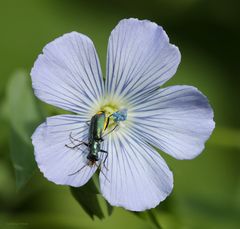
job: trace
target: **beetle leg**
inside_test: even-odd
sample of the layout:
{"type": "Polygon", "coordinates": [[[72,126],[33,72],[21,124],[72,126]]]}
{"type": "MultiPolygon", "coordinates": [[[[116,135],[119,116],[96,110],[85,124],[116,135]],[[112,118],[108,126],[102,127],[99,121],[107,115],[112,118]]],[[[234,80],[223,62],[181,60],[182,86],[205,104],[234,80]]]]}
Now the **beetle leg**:
{"type": "MultiPolygon", "coordinates": [[[[101,172],[109,183],[110,183],[110,181],[107,177],[106,174],[104,174],[102,170],[101,169],[101,168],[100,169],[100,174],[101,172]]],[[[101,163],[97,166],[99,167],[97,168],[101,167],[101,163]]]]}
{"type": "Polygon", "coordinates": [[[71,142],[72,145],[74,145],[74,146],[70,146],[67,144],[64,145],[69,148],[74,149],[78,147],[83,144],[88,147],[90,145],[87,143],[74,138],[73,136],[72,138],[72,131],[69,136],[69,138],[71,142]],[[80,142],[76,146],[74,141],[80,142]]]}
{"type": "Polygon", "coordinates": [[[72,140],[74,141],[81,142],[83,142],[77,139],[72,136],[72,131],[69,136],[70,141],[73,143],[72,140]]]}
{"type": "Polygon", "coordinates": [[[101,150],[99,151],[106,154],[106,157],[104,159],[103,164],[107,171],[109,169],[107,168],[105,163],[108,157],[108,152],[104,150],[101,150]]]}
{"type": "Polygon", "coordinates": [[[65,144],[66,147],[72,149],[74,149],[80,146],[80,145],[84,145],[83,144],[88,147],[89,146],[88,143],[82,142],[78,144],[73,146],[69,146],[68,144],[65,144]]]}
{"type": "Polygon", "coordinates": [[[101,149],[100,152],[108,154],[108,152],[104,150],[101,149]]]}
{"type": "Polygon", "coordinates": [[[116,124],[114,128],[109,131],[109,132],[102,136],[102,138],[103,138],[112,132],[118,127],[120,126],[117,124],[116,124]]]}
{"type": "Polygon", "coordinates": [[[103,142],[105,140],[101,137],[99,138],[94,138],[95,141],[98,141],[103,142]]]}
{"type": "Polygon", "coordinates": [[[74,175],[78,173],[88,165],[87,163],[86,165],[85,165],[75,172],[68,175],[69,176],[70,176],[74,175]]]}

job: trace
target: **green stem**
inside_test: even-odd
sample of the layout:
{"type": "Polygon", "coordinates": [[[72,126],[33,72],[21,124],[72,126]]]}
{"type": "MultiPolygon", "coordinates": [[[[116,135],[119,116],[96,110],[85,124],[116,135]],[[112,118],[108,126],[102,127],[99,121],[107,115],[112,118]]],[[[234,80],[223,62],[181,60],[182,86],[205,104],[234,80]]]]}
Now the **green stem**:
{"type": "Polygon", "coordinates": [[[209,144],[222,147],[228,147],[240,149],[240,130],[223,127],[217,127],[214,131],[209,141],[209,144]]]}

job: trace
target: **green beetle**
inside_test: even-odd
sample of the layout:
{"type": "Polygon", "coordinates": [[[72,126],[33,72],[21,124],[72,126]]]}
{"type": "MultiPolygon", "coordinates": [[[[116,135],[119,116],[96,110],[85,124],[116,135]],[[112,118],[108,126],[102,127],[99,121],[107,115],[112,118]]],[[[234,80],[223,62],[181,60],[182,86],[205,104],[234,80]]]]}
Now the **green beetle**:
{"type": "Polygon", "coordinates": [[[108,126],[109,122],[109,118],[108,116],[107,118],[105,112],[101,111],[100,111],[91,118],[89,130],[88,139],[88,143],[84,144],[89,147],[89,152],[87,158],[89,160],[91,164],[95,164],[95,162],[99,160],[98,154],[99,152],[106,153],[107,155],[108,152],[104,150],[100,149],[100,144],[103,140],[103,133],[106,129],[108,126]]]}
{"type": "Polygon", "coordinates": [[[127,113],[126,109],[123,109],[114,113],[109,116],[107,116],[105,112],[101,111],[97,113],[91,118],[89,126],[88,139],[88,143],[77,140],[79,139],[75,139],[70,135],[70,140],[74,145],[74,142],[81,142],[78,144],[73,146],[73,147],[66,145],[65,146],[69,148],[73,149],[83,144],[83,145],[87,146],[89,152],[87,156],[88,162],[88,163],[78,170],[72,174],[69,175],[73,175],[81,171],[84,167],[88,165],[91,166],[95,165],[98,160],[99,162],[99,152],[107,154],[103,162],[104,167],[105,166],[105,162],[107,158],[108,154],[108,152],[100,148],[100,145],[103,140],[103,135],[104,131],[107,129],[111,115],[113,117],[113,121],[116,125],[115,126],[112,130],[107,133],[108,134],[115,130],[118,125],[120,121],[122,121],[126,120],[127,114],[127,113]]]}
{"type": "Polygon", "coordinates": [[[72,149],[79,147],[80,145],[84,145],[87,146],[89,152],[86,158],[90,161],[89,162],[81,168],[75,172],[68,175],[73,175],[81,171],[84,167],[88,165],[91,166],[95,165],[98,160],[99,162],[99,152],[106,153],[107,155],[105,159],[103,164],[104,164],[107,158],[108,154],[108,152],[100,148],[100,144],[103,140],[103,132],[107,129],[109,122],[109,118],[111,117],[107,117],[105,112],[104,111],[100,111],[93,116],[90,121],[89,128],[88,139],[88,143],[75,139],[70,135],[70,141],[74,144],[73,142],[79,142],[79,144],[72,146],[70,146],[66,144],[65,146],[72,149]]]}

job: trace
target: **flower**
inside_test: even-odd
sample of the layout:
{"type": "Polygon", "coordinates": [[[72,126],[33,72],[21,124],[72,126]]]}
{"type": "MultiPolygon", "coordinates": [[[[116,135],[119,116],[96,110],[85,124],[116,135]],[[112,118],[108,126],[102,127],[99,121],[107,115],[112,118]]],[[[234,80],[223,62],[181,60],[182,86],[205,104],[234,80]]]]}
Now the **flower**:
{"type": "Polygon", "coordinates": [[[87,139],[89,127],[86,122],[90,120],[93,115],[100,111],[105,111],[108,115],[122,109],[127,113],[127,120],[121,122],[118,129],[109,133],[101,144],[101,148],[108,152],[107,159],[105,153],[100,153],[101,163],[106,160],[105,166],[101,165],[100,182],[101,193],[111,205],[120,206],[133,211],[141,211],[155,207],[171,193],[173,186],[173,175],[164,160],[152,146],[156,147],[177,159],[191,159],[199,155],[204,148],[204,144],[214,129],[213,112],[206,97],[194,87],[188,86],[171,86],[162,89],[158,88],[174,75],[180,62],[180,53],[177,47],[169,43],[169,39],[163,28],[147,20],[125,19],[120,21],[110,35],[107,54],[107,71],[105,83],[103,79],[97,54],[91,40],[86,36],[76,32],[65,34],[46,45],[43,50],[43,54],[39,55],[31,71],[32,83],[35,95],[42,101],[77,114],[59,115],[47,118],[45,122],[38,127],[32,137],[36,160],[39,168],[47,179],[57,184],[79,187],[85,184],[92,176],[98,167],[88,165],[86,145],[77,148],[66,147],[67,144],[74,144],[87,139]]]}

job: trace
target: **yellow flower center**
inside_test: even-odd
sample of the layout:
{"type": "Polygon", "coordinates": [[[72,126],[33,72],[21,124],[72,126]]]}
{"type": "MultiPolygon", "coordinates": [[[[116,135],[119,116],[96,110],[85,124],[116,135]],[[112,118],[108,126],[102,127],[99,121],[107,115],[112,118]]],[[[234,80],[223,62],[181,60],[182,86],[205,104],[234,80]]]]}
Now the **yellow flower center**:
{"type": "MultiPolygon", "coordinates": [[[[98,112],[102,111],[105,112],[107,118],[108,117],[110,116],[109,120],[108,129],[108,131],[112,130],[116,125],[117,124],[114,120],[113,116],[111,116],[114,113],[123,109],[128,109],[128,105],[127,102],[122,99],[115,96],[116,97],[112,97],[106,96],[106,97],[101,99],[97,105],[97,106],[94,107],[92,116],[98,112]]],[[[118,124],[120,124],[119,122],[118,124]]]]}

